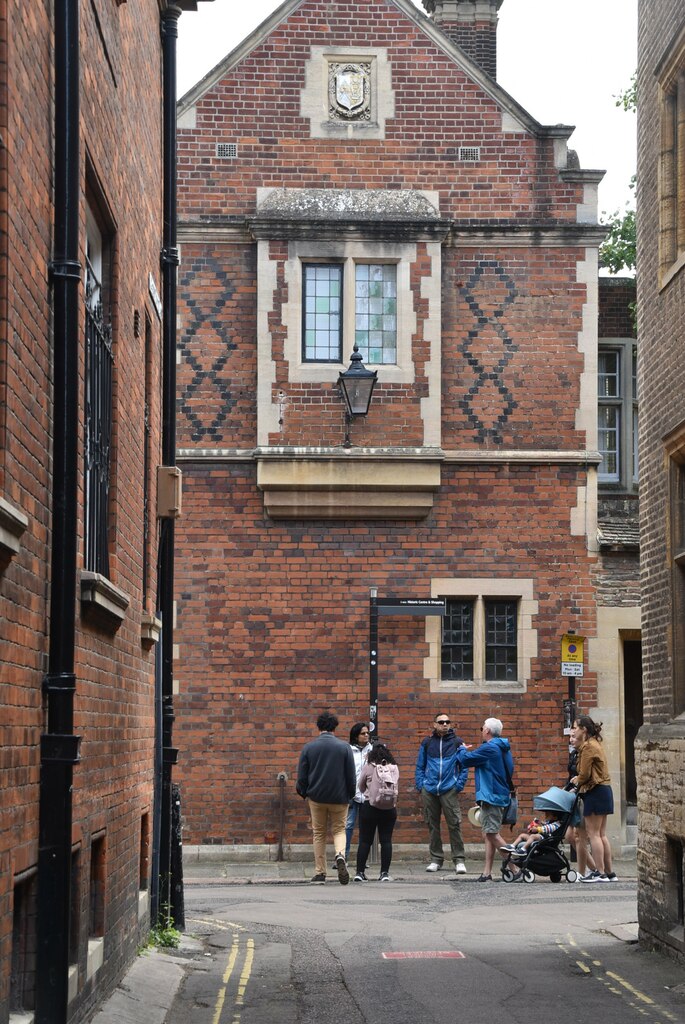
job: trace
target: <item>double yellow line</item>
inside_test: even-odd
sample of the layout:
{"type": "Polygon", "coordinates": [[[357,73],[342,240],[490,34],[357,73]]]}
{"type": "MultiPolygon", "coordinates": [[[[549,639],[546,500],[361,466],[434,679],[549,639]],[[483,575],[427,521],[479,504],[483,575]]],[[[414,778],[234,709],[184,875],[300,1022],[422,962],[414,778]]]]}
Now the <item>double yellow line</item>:
{"type": "Polygon", "coordinates": [[[601,961],[593,958],[587,951],[579,947],[573,936],[568,934],[567,943],[557,942],[558,947],[571,959],[584,974],[593,976],[611,992],[620,998],[641,1015],[650,1019],[656,1024],[664,1024],[664,1022],[676,1022],[680,1019],[660,1005],[652,998],[632,985],[625,979],[615,972],[604,968],[601,961]],[[575,959],[579,954],[584,959],[575,959]]]}
{"type": "Polygon", "coordinates": [[[247,939],[245,945],[241,948],[240,938],[239,934],[234,932],[233,940],[226,967],[222,979],[222,985],[218,994],[213,1015],[212,1024],[220,1024],[228,989],[237,963],[241,954],[244,954],[241,970],[233,1003],[233,1009],[232,1024],[239,1024],[246,990],[250,978],[254,957],[254,941],[251,937],[247,939]]]}

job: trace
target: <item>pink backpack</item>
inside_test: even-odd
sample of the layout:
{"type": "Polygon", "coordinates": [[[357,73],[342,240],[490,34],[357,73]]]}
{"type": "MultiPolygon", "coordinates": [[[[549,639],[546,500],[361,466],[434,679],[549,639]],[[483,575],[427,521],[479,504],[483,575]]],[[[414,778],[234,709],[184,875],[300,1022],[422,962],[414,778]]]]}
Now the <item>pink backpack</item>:
{"type": "Polygon", "coordinates": [[[396,807],[399,789],[398,783],[399,779],[399,770],[397,765],[384,762],[370,765],[373,770],[367,785],[367,796],[370,805],[380,809],[391,809],[396,807]]]}

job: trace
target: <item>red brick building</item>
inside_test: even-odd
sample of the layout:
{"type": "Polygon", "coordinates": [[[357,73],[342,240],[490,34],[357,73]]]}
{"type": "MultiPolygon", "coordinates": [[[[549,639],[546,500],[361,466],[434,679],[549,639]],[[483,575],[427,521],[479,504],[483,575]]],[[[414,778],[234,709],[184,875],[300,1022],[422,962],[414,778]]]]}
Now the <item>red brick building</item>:
{"type": "Polygon", "coordinates": [[[157,493],[157,468],[165,461],[162,416],[165,324],[176,324],[168,293],[174,282],[173,237],[163,231],[163,212],[171,208],[165,180],[174,145],[164,144],[162,110],[165,99],[174,137],[175,88],[163,89],[163,67],[173,83],[176,24],[181,8],[195,9],[195,0],[92,1],[31,4],[0,0],[0,835],[0,1020],[81,1021],[117,982],[149,928],[154,862],[159,863],[164,818],[153,785],[163,786],[162,731],[154,726],[163,695],[154,671],[160,623],[158,552],[170,519],[157,493]]]}
{"type": "MultiPolygon", "coordinates": [[[[294,791],[293,770],[320,708],[332,707],[341,719],[340,735],[370,714],[370,660],[378,660],[378,732],[395,750],[404,778],[397,843],[426,843],[412,776],[417,747],[438,709],[449,711],[466,741],[477,741],[483,716],[500,716],[515,749],[521,804],[565,773],[562,703],[569,682],[561,676],[560,640],[569,629],[587,638],[585,673],[576,686],[581,709],[611,719],[608,744],[619,799],[622,791],[620,609],[610,619],[615,662],[602,661],[605,637],[599,634],[595,576],[599,567],[597,390],[598,244],[596,189],[603,172],[582,169],[567,144],[572,128],[541,125],[495,82],[497,1],[425,0],[430,19],[404,0],[289,0],[181,100],[179,107],[179,348],[178,457],[184,472],[184,516],[178,527],[178,721],[186,842],[196,846],[272,844],[279,834],[278,772],[288,772],[284,842],[291,846],[308,843],[308,818],[294,791]],[[348,423],[337,382],[356,346],[377,380],[368,413],[348,423]],[[369,654],[370,591],[380,598],[443,598],[446,618],[380,615],[377,659],[369,654]]],[[[622,843],[624,816],[618,814],[613,829],[622,843]]]]}
{"type": "Polygon", "coordinates": [[[685,12],[678,0],[657,0],[639,4],[638,75],[638,238],[641,416],[640,441],[641,479],[641,564],[644,619],[644,724],[638,736],[639,822],[638,903],[641,940],[685,961],[685,785],[683,771],[685,754],[685,383],[683,368],[683,336],[685,329],[685,12]]]}

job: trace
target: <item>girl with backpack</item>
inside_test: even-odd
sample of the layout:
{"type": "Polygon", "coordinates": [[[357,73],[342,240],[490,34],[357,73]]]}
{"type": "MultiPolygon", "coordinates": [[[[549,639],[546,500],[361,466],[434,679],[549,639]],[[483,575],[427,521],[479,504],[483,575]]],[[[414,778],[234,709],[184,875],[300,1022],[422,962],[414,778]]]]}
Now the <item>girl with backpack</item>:
{"type": "Polygon", "coordinates": [[[370,752],[359,778],[358,787],[361,793],[366,793],[367,800],[359,806],[359,844],[357,854],[355,881],[364,882],[368,880],[365,872],[367,860],[375,834],[378,829],[381,858],[379,882],[392,881],[389,872],[392,856],[392,835],[397,816],[396,806],[398,793],[399,769],[389,749],[383,743],[377,743],[370,752]]]}

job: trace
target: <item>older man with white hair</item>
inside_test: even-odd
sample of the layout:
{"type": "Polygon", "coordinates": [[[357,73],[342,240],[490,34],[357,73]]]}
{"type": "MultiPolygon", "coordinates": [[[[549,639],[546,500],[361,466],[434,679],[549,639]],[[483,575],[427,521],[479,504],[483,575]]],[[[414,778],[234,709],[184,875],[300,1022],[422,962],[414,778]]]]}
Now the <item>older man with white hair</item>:
{"type": "Polygon", "coordinates": [[[498,718],[487,718],[482,727],[482,744],[473,750],[463,747],[456,753],[457,760],[463,767],[475,767],[476,799],[480,806],[480,822],[485,844],[485,861],[482,874],[476,881],[483,882],[492,881],[492,870],[495,854],[505,843],[500,833],[504,812],[509,803],[514,763],[511,753],[509,741],[501,735],[504,726],[498,718]]]}

